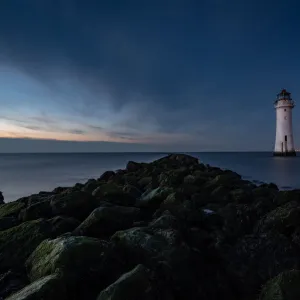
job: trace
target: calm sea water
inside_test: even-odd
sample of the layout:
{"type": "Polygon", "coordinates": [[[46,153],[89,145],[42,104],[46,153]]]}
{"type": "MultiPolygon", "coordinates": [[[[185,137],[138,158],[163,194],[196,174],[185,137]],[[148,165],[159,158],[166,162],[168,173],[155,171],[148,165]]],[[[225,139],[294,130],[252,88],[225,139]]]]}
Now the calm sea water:
{"type": "MultiPolygon", "coordinates": [[[[73,153],[71,154],[0,154],[0,189],[3,193],[6,201],[12,201],[24,196],[43,191],[49,191],[58,186],[71,186],[78,182],[84,182],[91,178],[98,178],[105,170],[114,170],[126,167],[127,161],[132,160],[140,162],[148,162],[166,155],[163,153],[86,153],[78,154],[73,153]]],[[[223,168],[233,170],[242,175],[245,179],[268,182],[275,182],[281,189],[300,188],[300,156],[288,158],[273,157],[271,153],[261,152],[243,153],[223,152],[189,153],[199,158],[202,162],[223,168]]]]}

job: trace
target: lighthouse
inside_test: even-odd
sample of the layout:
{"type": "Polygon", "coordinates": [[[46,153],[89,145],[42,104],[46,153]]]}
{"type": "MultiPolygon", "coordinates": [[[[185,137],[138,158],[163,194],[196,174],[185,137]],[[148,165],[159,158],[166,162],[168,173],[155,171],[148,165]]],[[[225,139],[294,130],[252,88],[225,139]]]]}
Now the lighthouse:
{"type": "Polygon", "coordinates": [[[276,156],[296,156],[294,145],[292,125],[292,110],[294,107],[294,102],[291,97],[291,93],[287,92],[284,88],[277,96],[277,98],[274,104],[276,111],[276,134],[274,154],[276,156]]]}

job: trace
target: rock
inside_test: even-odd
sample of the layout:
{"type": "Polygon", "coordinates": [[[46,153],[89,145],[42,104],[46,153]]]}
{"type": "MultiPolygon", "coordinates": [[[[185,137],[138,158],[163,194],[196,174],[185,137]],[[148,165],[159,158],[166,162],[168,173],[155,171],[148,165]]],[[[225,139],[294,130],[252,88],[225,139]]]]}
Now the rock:
{"type": "Polygon", "coordinates": [[[97,207],[97,200],[91,195],[85,192],[79,191],[74,191],[67,194],[59,194],[51,197],[51,202],[50,202],[53,214],[56,215],[64,215],[72,217],[76,219],[81,220],[85,219],[91,212],[91,211],[97,207]]]}
{"type": "Polygon", "coordinates": [[[52,240],[47,239],[42,242],[31,255],[26,262],[26,267],[31,281],[34,281],[49,275],[59,272],[67,289],[68,299],[92,299],[99,291],[101,284],[99,277],[101,274],[101,265],[104,251],[107,247],[107,243],[93,238],[78,236],[70,236],[68,237],[62,237],[52,240]]]}
{"type": "Polygon", "coordinates": [[[278,192],[276,197],[274,200],[274,201],[276,204],[277,205],[282,205],[288,202],[295,201],[300,202],[300,189],[294,189],[296,190],[286,191],[282,191],[278,192]]]}
{"type": "Polygon", "coordinates": [[[20,290],[27,285],[28,281],[26,277],[24,274],[10,270],[9,271],[5,273],[0,275],[0,299],[3,299],[8,297],[12,294],[20,290]]]}
{"type": "Polygon", "coordinates": [[[121,300],[125,299],[136,300],[143,299],[148,300],[153,299],[151,295],[151,285],[150,281],[148,277],[149,276],[147,270],[143,265],[139,264],[132,270],[124,274],[116,281],[101,292],[96,300],[121,300]]]}
{"type": "Polygon", "coordinates": [[[33,221],[25,222],[19,225],[6,230],[0,232],[0,272],[5,272],[12,268],[19,267],[23,265],[25,261],[36,247],[45,239],[51,236],[51,229],[49,225],[45,220],[40,219],[33,221]]]}
{"type": "Polygon", "coordinates": [[[93,191],[93,195],[98,199],[112,203],[118,205],[129,206],[133,206],[136,202],[135,198],[131,195],[127,193],[123,192],[123,191],[122,187],[114,183],[110,182],[102,185],[97,188],[97,189],[93,191]]]}
{"type": "Polygon", "coordinates": [[[189,155],[181,154],[171,154],[167,156],[159,159],[153,162],[152,161],[152,165],[158,165],[164,168],[171,168],[183,166],[194,166],[199,164],[199,160],[196,158],[189,155]]]}
{"type": "Polygon", "coordinates": [[[74,230],[73,234],[77,235],[81,235],[93,237],[104,238],[104,239],[109,237],[117,231],[120,230],[128,229],[133,223],[137,218],[140,212],[138,208],[131,207],[117,206],[111,207],[101,207],[96,209],[74,230]]]}
{"type": "Polygon", "coordinates": [[[135,227],[137,228],[129,228],[131,229],[116,232],[111,238],[112,243],[122,254],[126,256],[126,252],[131,257],[133,262],[139,263],[147,261],[153,257],[159,254],[164,248],[168,246],[168,242],[161,236],[157,236],[148,231],[144,228],[135,227]]]}
{"type": "Polygon", "coordinates": [[[51,237],[54,238],[68,232],[72,232],[74,229],[80,225],[80,222],[77,220],[71,217],[59,216],[57,216],[53,218],[48,220],[48,224],[50,225],[51,231],[51,237]]]}
{"type": "Polygon", "coordinates": [[[167,210],[163,212],[163,213],[159,218],[154,220],[149,224],[149,228],[156,229],[163,229],[176,228],[179,226],[178,221],[168,210],[167,210]]]}
{"type": "Polygon", "coordinates": [[[2,217],[4,218],[0,218],[0,231],[2,231],[10,228],[15,226],[19,224],[19,222],[17,218],[13,217],[2,217]]]}
{"type": "Polygon", "coordinates": [[[144,190],[148,185],[150,185],[152,181],[152,177],[150,176],[146,177],[144,177],[139,180],[138,182],[138,186],[142,189],[144,190]]]}
{"type": "Polygon", "coordinates": [[[129,161],[126,166],[126,170],[130,172],[135,172],[141,169],[143,165],[140,163],[135,162],[131,161],[129,161]]]}
{"type": "Polygon", "coordinates": [[[0,205],[3,204],[5,204],[4,199],[3,193],[0,191],[0,205]]]}
{"type": "Polygon", "coordinates": [[[54,274],[42,278],[32,283],[16,293],[5,299],[8,300],[52,300],[54,299],[59,300],[64,300],[71,299],[67,297],[67,295],[63,283],[60,278],[58,274],[54,274]]]}
{"type": "Polygon", "coordinates": [[[268,281],[264,286],[260,295],[259,300],[296,300],[300,299],[300,270],[290,270],[279,274],[274,278],[268,281]]]}
{"type": "Polygon", "coordinates": [[[189,184],[194,184],[196,180],[196,177],[192,175],[188,175],[184,177],[184,183],[189,184]]]}
{"type": "Polygon", "coordinates": [[[296,227],[300,226],[300,206],[297,201],[293,201],[287,203],[284,205],[278,207],[270,212],[259,222],[258,227],[259,232],[265,232],[269,230],[278,232],[289,236],[292,234],[296,227]]]}
{"type": "Polygon", "coordinates": [[[51,192],[54,194],[59,194],[63,192],[64,192],[70,188],[66,187],[57,187],[51,192]]]}
{"type": "Polygon", "coordinates": [[[89,179],[91,180],[88,180],[82,189],[83,192],[92,193],[100,184],[100,182],[94,179],[89,179]]]}
{"type": "Polygon", "coordinates": [[[125,193],[136,199],[140,197],[142,195],[142,191],[140,190],[136,187],[132,185],[127,184],[127,185],[124,186],[123,191],[125,193]]]}
{"type": "Polygon", "coordinates": [[[158,188],[148,191],[145,192],[138,201],[137,204],[138,207],[146,207],[153,210],[157,209],[163,201],[167,198],[169,194],[173,192],[174,191],[170,188],[162,187],[158,187],[158,188]]]}
{"type": "Polygon", "coordinates": [[[24,203],[20,201],[13,201],[15,202],[11,202],[4,204],[0,205],[0,218],[7,217],[18,217],[19,214],[21,210],[25,207],[25,203],[24,203]]]}
{"type": "Polygon", "coordinates": [[[113,171],[107,171],[103,173],[98,179],[98,181],[102,181],[106,182],[114,177],[117,174],[113,171]]]}
{"type": "Polygon", "coordinates": [[[237,286],[240,294],[240,299],[255,299],[261,285],[285,270],[295,269],[299,269],[300,265],[299,247],[293,243],[287,238],[281,234],[268,232],[270,233],[258,235],[248,235],[242,238],[230,251],[226,259],[227,263],[227,269],[231,271],[229,272],[238,279],[237,286]]]}
{"type": "Polygon", "coordinates": [[[50,200],[44,200],[46,201],[38,202],[29,206],[28,207],[21,210],[19,215],[19,219],[24,222],[41,218],[50,218],[52,215],[52,210],[50,204],[50,200]]]}

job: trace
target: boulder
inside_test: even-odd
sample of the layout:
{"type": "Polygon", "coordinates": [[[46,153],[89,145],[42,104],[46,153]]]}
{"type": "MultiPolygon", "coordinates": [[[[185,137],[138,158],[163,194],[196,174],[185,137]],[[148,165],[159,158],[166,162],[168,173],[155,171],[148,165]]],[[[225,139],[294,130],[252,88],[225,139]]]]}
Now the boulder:
{"type": "Polygon", "coordinates": [[[42,278],[32,283],[16,293],[5,299],[8,300],[41,300],[39,299],[48,300],[54,300],[52,299],[61,300],[65,300],[69,299],[61,279],[58,274],[54,274],[42,278]]]}
{"type": "Polygon", "coordinates": [[[300,226],[300,206],[298,202],[294,201],[286,203],[285,205],[280,206],[266,214],[258,224],[258,230],[261,232],[265,232],[269,230],[281,233],[289,236],[292,234],[296,227],[300,226]]]}
{"type": "Polygon", "coordinates": [[[111,238],[112,244],[117,248],[120,253],[126,257],[126,252],[134,263],[142,263],[151,259],[151,257],[157,256],[165,247],[168,247],[168,243],[163,237],[159,235],[155,235],[145,228],[136,227],[125,230],[116,232],[111,238]]]}
{"type": "Polygon", "coordinates": [[[285,270],[295,269],[299,269],[300,266],[299,247],[282,234],[269,232],[269,233],[258,235],[248,235],[239,240],[236,245],[229,250],[228,255],[226,248],[220,250],[225,257],[226,255],[227,269],[233,277],[237,278],[237,289],[240,294],[240,299],[255,299],[260,289],[261,285],[285,270]]]}
{"type": "Polygon", "coordinates": [[[13,201],[15,202],[11,202],[4,204],[0,205],[0,218],[7,217],[18,217],[19,214],[21,210],[25,207],[25,203],[21,201],[13,201]]]}
{"type": "Polygon", "coordinates": [[[81,235],[102,238],[107,238],[119,230],[123,230],[129,228],[138,217],[140,210],[137,208],[132,207],[116,206],[111,207],[101,207],[96,209],[74,230],[73,234],[77,235],[81,235]]]}
{"type": "Polygon", "coordinates": [[[111,182],[99,186],[95,191],[94,189],[93,194],[96,198],[100,200],[109,202],[117,205],[130,206],[134,205],[136,200],[133,196],[127,193],[123,192],[123,188],[121,186],[111,182]]]}
{"type": "Polygon", "coordinates": [[[300,270],[289,270],[281,273],[267,282],[264,286],[258,300],[296,300],[300,299],[300,270]]]}
{"type": "Polygon", "coordinates": [[[2,231],[10,228],[15,226],[19,224],[19,220],[17,218],[13,217],[2,217],[4,218],[0,218],[0,231],[2,231]]]}
{"type": "Polygon", "coordinates": [[[12,268],[16,268],[21,267],[29,256],[38,245],[45,239],[51,236],[51,229],[48,223],[42,219],[30,221],[0,232],[0,272],[5,272],[12,268]]]}
{"type": "Polygon", "coordinates": [[[132,270],[124,274],[116,281],[109,286],[100,293],[97,300],[121,300],[125,299],[136,300],[142,299],[146,300],[150,300],[154,299],[151,295],[151,284],[149,278],[148,271],[143,265],[139,264],[132,270]]]}
{"type": "Polygon", "coordinates": [[[68,299],[93,299],[99,291],[101,284],[100,278],[101,272],[101,265],[104,252],[107,247],[107,243],[93,238],[78,236],[67,236],[51,240],[48,239],[43,241],[35,250],[31,255],[26,262],[26,267],[31,281],[34,281],[49,275],[59,272],[66,287],[68,296],[68,299]]]}
{"type": "Polygon", "coordinates": [[[177,168],[181,166],[195,166],[199,164],[199,162],[198,158],[193,157],[189,155],[181,154],[171,154],[167,156],[159,159],[151,163],[153,165],[159,166],[163,168],[177,168]]]}
{"type": "Polygon", "coordinates": [[[24,222],[41,218],[50,218],[52,215],[52,210],[50,204],[50,200],[46,200],[44,201],[35,203],[21,210],[19,215],[19,219],[24,222]]]}
{"type": "Polygon", "coordinates": [[[158,187],[158,188],[144,192],[141,197],[137,202],[137,207],[142,207],[150,209],[157,209],[163,201],[167,198],[169,194],[173,192],[173,189],[166,187],[158,187]]]}
{"type": "Polygon", "coordinates": [[[139,170],[143,167],[143,164],[142,163],[138,163],[133,161],[129,161],[126,166],[126,170],[130,172],[135,172],[139,170]]]}
{"type": "Polygon", "coordinates": [[[114,177],[117,174],[113,171],[107,171],[103,173],[98,179],[98,181],[102,181],[106,182],[114,177]]]}
{"type": "Polygon", "coordinates": [[[17,272],[10,270],[0,275],[0,299],[5,299],[14,293],[20,290],[25,287],[28,283],[28,278],[27,280],[26,275],[21,272],[17,272]]]}
{"type": "Polygon", "coordinates": [[[3,193],[0,191],[0,205],[3,204],[5,204],[4,199],[3,193]]]}
{"type": "Polygon", "coordinates": [[[80,225],[80,222],[77,220],[71,217],[61,216],[57,216],[53,218],[48,220],[48,223],[50,227],[51,233],[51,237],[54,238],[61,235],[66,233],[71,232],[77,227],[80,225]]]}
{"type": "Polygon", "coordinates": [[[100,182],[94,179],[91,179],[87,181],[82,189],[83,192],[92,193],[100,184],[100,182]]]}
{"type": "Polygon", "coordinates": [[[126,184],[123,189],[123,192],[127,194],[136,199],[140,197],[142,195],[142,191],[136,187],[132,185],[126,184]]]}
{"type": "Polygon", "coordinates": [[[92,210],[96,208],[98,204],[96,199],[88,193],[80,191],[75,191],[65,194],[59,194],[51,197],[51,201],[50,204],[54,215],[64,215],[72,217],[79,220],[83,220],[90,214],[92,210]]]}

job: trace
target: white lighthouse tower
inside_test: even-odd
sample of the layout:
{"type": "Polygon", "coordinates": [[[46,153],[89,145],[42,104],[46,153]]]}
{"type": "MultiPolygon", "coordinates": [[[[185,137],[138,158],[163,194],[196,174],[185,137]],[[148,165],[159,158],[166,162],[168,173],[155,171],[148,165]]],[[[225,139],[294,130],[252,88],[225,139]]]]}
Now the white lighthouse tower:
{"type": "Polygon", "coordinates": [[[284,88],[277,96],[277,98],[274,104],[276,111],[276,136],[274,154],[276,156],[296,156],[294,145],[292,125],[292,110],[294,107],[294,102],[291,97],[291,93],[287,92],[284,88]]]}

